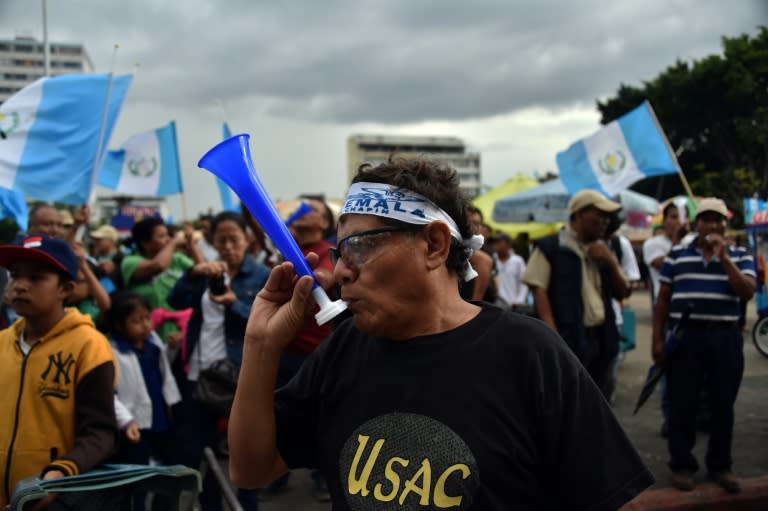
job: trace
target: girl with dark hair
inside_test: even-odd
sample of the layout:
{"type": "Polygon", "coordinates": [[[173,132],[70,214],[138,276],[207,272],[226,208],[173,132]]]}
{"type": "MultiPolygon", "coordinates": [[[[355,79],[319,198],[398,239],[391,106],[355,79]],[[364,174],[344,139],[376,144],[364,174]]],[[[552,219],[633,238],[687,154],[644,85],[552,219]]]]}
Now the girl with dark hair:
{"type": "MultiPolygon", "coordinates": [[[[115,458],[117,463],[148,464],[152,456],[164,464],[174,463],[172,447],[173,429],[169,407],[179,402],[181,396],[171,371],[164,344],[152,329],[149,303],[135,292],[124,290],[111,295],[112,307],[108,314],[112,345],[118,368],[118,379],[115,398],[115,412],[121,433],[115,458]]],[[[144,498],[135,498],[133,511],[144,509],[144,498]]],[[[157,496],[153,507],[164,509],[157,496]]]]}

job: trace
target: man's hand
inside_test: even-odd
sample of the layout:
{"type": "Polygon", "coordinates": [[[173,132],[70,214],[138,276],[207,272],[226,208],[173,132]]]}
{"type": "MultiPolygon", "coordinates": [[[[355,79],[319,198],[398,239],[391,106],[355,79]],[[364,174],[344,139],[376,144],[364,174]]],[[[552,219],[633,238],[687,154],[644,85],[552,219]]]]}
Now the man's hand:
{"type": "Polygon", "coordinates": [[[232,304],[237,300],[236,296],[229,286],[225,286],[226,291],[222,294],[218,295],[215,295],[209,291],[209,297],[212,302],[221,305],[228,306],[232,304]]]}
{"type": "Polygon", "coordinates": [[[184,247],[187,243],[187,239],[184,233],[180,230],[175,232],[175,234],[171,242],[173,243],[175,248],[179,248],[184,247]]]}
{"type": "Polygon", "coordinates": [[[721,259],[725,257],[727,253],[726,248],[727,245],[724,238],[719,234],[715,233],[711,233],[706,235],[704,239],[705,243],[712,251],[714,255],[721,259]]]}
{"type": "MultiPolygon", "coordinates": [[[[283,262],[273,268],[265,286],[261,289],[253,303],[245,334],[245,343],[260,343],[268,350],[279,353],[298,333],[303,327],[315,304],[311,296],[313,281],[311,277],[305,276],[299,278],[293,270],[293,263],[283,262]]],[[[315,268],[319,260],[316,254],[311,253],[306,257],[310,267],[315,268]]]]}
{"type": "Polygon", "coordinates": [[[78,259],[78,260],[81,265],[86,262],[86,252],[84,244],[80,241],[75,241],[69,244],[73,252],[78,259]]]}
{"type": "Polygon", "coordinates": [[[77,226],[85,225],[89,221],[90,215],[90,207],[86,204],[84,204],[75,211],[73,215],[74,224],[77,226]]]}
{"type": "Polygon", "coordinates": [[[116,268],[115,262],[109,259],[101,260],[97,265],[106,275],[111,276],[114,272],[116,268]]]}
{"type": "Polygon", "coordinates": [[[209,278],[220,277],[227,269],[226,263],[219,261],[210,261],[197,264],[190,270],[192,275],[207,277],[209,278]]]}
{"type": "Polygon", "coordinates": [[[617,260],[615,256],[607,244],[606,244],[601,241],[597,241],[590,243],[587,247],[587,256],[600,264],[606,264],[617,260]]]}
{"type": "Polygon", "coordinates": [[[183,225],[182,230],[184,234],[185,239],[188,243],[192,243],[194,240],[194,233],[195,231],[193,223],[186,220],[183,225]]]}

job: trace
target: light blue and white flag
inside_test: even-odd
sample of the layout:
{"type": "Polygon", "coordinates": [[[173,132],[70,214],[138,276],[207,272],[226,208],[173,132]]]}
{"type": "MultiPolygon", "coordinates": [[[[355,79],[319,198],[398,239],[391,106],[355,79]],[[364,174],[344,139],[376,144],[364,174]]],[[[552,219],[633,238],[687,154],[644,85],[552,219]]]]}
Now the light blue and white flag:
{"type": "Polygon", "coordinates": [[[23,230],[27,228],[28,222],[28,212],[24,196],[19,192],[0,187],[0,219],[13,218],[18,227],[23,230]]]}
{"type": "Polygon", "coordinates": [[[98,184],[128,195],[149,196],[167,196],[183,192],[175,127],[175,122],[171,121],[166,126],[130,137],[119,150],[108,152],[98,177],[98,184]]]}
{"type": "Polygon", "coordinates": [[[42,78],[25,87],[0,105],[0,187],[12,189],[37,199],[68,204],[83,204],[88,201],[96,161],[102,157],[131,81],[131,75],[113,76],[107,74],[69,74],[61,76],[42,78]],[[108,92],[108,106],[102,133],[102,119],[108,92]]]}
{"type": "Polygon", "coordinates": [[[577,141],[566,150],[557,154],[557,163],[561,179],[571,195],[585,188],[597,189],[609,197],[627,188],[640,179],[679,172],[679,167],[676,159],[669,146],[668,142],[651,109],[650,105],[647,101],[623,116],[611,122],[589,137],[577,141]]]}
{"type": "MultiPolygon", "coordinates": [[[[229,211],[240,212],[240,198],[230,189],[226,183],[219,178],[215,177],[224,211],[229,211]]],[[[222,126],[222,135],[224,140],[231,138],[232,134],[226,122],[222,126]]]]}

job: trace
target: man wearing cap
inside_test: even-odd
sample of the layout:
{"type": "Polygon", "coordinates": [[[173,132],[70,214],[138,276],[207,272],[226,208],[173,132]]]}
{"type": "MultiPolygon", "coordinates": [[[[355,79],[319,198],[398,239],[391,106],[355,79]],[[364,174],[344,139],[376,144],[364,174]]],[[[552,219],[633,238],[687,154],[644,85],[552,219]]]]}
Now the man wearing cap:
{"type": "Polygon", "coordinates": [[[536,311],[540,319],[558,332],[585,367],[594,381],[604,394],[609,391],[611,362],[617,353],[619,335],[611,302],[612,298],[622,299],[626,294],[628,283],[612,251],[603,240],[611,215],[622,207],[594,190],[581,190],[568,203],[569,223],[560,233],[539,240],[529,260],[523,279],[533,293],[536,311]]]}
{"type": "Polygon", "coordinates": [[[743,341],[739,327],[740,301],[750,300],[756,288],[754,263],[751,255],[744,248],[729,247],[724,238],[727,222],[727,207],[721,199],[705,198],[700,201],[695,220],[696,236],[692,242],[674,247],[665,259],[660,274],[660,287],[654,312],[652,354],[654,361],[667,369],[668,395],[670,400],[668,445],[673,486],[688,492],[696,486],[693,477],[699,466],[691,451],[695,443],[697,406],[700,388],[705,384],[709,395],[710,415],[710,434],[706,460],[709,477],[730,492],[739,492],[740,484],[731,471],[731,449],[734,419],[734,406],[743,371],[743,341]],[[673,328],[687,310],[690,316],[680,327],[679,341],[674,350],[664,346],[664,322],[668,320],[673,328]]]}
{"type": "Polygon", "coordinates": [[[98,267],[105,276],[110,278],[116,288],[122,289],[122,280],[119,269],[124,255],[118,248],[119,234],[117,230],[110,225],[105,224],[90,232],[88,236],[91,240],[90,253],[98,267]]]}
{"type": "Polygon", "coordinates": [[[10,295],[11,305],[21,318],[0,333],[0,387],[3,391],[0,401],[0,463],[2,478],[0,489],[0,510],[7,506],[17,481],[37,474],[45,480],[81,473],[104,461],[113,451],[117,430],[113,401],[113,392],[116,374],[113,354],[106,338],[96,330],[91,319],[72,308],[64,308],[64,302],[72,292],[78,269],[78,260],[66,242],[43,235],[31,235],[12,245],[0,245],[0,266],[8,268],[11,274],[10,295]]]}

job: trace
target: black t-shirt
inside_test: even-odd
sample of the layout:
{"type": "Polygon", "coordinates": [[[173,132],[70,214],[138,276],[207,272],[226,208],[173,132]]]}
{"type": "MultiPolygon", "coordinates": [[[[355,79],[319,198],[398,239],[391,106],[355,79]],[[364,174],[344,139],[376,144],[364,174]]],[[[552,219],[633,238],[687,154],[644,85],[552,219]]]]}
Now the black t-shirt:
{"type": "Polygon", "coordinates": [[[277,441],[281,455],[290,467],[319,467],[325,475],[336,511],[449,509],[504,510],[580,509],[603,510],[616,509],[652,483],[652,478],[587,373],[558,336],[538,320],[486,306],[475,319],[449,332],[398,342],[362,334],[347,320],[305,363],[296,377],[276,394],[277,441]]]}

